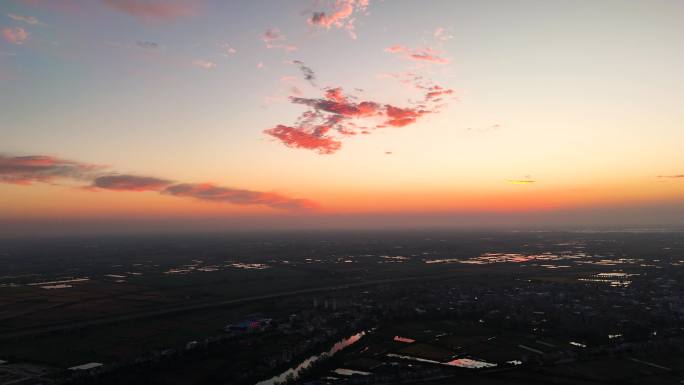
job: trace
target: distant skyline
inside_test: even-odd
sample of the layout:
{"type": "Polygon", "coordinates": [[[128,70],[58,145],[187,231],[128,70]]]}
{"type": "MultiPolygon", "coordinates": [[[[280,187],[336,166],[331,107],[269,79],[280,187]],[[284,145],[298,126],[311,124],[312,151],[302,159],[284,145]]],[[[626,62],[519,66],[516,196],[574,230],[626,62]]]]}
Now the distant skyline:
{"type": "Polygon", "coordinates": [[[141,0],[7,0],[0,5],[0,231],[9,234],[148,231],[411,228],[638,226],[684,225],[684,93],[683,2],[675,0],[636,1],[608,0],[597,2],[548,0],[495,1],[321,0],[281,1],[141,0]]]}

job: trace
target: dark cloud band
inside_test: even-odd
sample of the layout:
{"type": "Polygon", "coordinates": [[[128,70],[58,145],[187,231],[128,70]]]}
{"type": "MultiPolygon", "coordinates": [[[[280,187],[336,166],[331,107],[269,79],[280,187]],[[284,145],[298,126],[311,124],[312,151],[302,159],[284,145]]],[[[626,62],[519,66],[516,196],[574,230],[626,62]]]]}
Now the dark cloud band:
{"type": "Polygon", "coordinates": [[[171,181],[152,177],[129,175],[106,175],[94,179],[92,183],[92,187],[121,191],[159,191],[173,182],[171,181]]]}
{"type": "Polygon", "coordinates": [[[170,180],[155,177],[126,174],[103,174],[104,166],[95,165],[66,160],[56,157],[40,155],[34,156],[8,156],[0,155],[0,183],[30,185],[36,182],[48,183],[61,179],[81,182],[86,181],[91,183],[83,188],[90,191],[102,190],[139,192],[148,191],[153,191],[172,196],[193,198],[205,201],[222,202],[240,205],[264,205],[272,208],[295,211],[315,209],[316,204],[309,200],[288,197],[274,192],[265,192],[225,187],[209,184],[176,183],[170,180]]]}

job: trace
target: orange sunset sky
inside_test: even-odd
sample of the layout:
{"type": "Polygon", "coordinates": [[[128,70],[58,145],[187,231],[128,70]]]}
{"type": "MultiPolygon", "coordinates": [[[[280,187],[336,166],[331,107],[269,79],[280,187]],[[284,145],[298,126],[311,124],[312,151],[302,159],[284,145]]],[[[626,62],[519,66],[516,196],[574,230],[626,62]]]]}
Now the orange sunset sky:
{"type": "Polygon", "coordinates": [[[0,227],[6,234],[95,229],[240,229],[528,226],[631,226],[684,225],[684,47],[684,2],[673,0],[635,1],[474,1],[342,0],[318,1],[102,0],[10,0],[0,3],[0,227]]]}

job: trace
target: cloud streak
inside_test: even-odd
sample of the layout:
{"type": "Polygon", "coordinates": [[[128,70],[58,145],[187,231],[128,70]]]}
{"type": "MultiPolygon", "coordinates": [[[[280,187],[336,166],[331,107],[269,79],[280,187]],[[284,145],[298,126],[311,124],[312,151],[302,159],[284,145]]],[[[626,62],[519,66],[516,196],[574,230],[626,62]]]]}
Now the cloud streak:
{"type": "Polygon", "coordinates": [[[13,14],[7,14],[7,17],[15,21],[23,22],[27,24],[34,25],[43,25],[45,24],[41,22],[36,18],[32,16],[27,16],[29,17],[13,14]]]}
{"type": "Polygon", "coordinates": [[[94,172],[102,168],[102,166],[71,161],[55,157],[42,155],[34,156],[19,156],[11,157],[0,155],[0,183],[7,183],[24,185],[28,185],[38,182],[52,182],[57,179],[61,178],[78,179],[86,179],[94,172]]]}
{"type": "Polygon", "coordinates": [[[412,48],[402,45],[394,45],[389,47],[385,48],[385,52],[393,54],[397,54],[406,59],[423,62],[437,64],[448,64],[450,60],[442,57],[440,52],[432,48],[427,47],[423,48],[412,48]]]}
{"type": "Polygon", "coordinates": [[[61,179],[75,181],[81,183],[86,182],[90,183],[81,187],[87,191],[101,191],[99,190],[138,192],[157,192],[166,196],[186,197],[204,201],[242,205],[262,205],[277,209],[294,211],[311,210],[318,206],[308,199],[293,198],[273,192],[265,192],[219,186],[211,183],[180,183],[170,180],[156,177],[113,173],[104,173],[104,166],[71,161],[51,156],[40,155],[24,156],[10,156],[0,155],[0,183],[22,185],[31,185],[38,182],[51,183],[61,179]]]}
{"type": "Polygon", "coordinates": [[[162,191],[163,194],[181,197],[188,197],[204,201],[219,202],[226,202],[238,205],[265,205],[273,208],[291,210],[309,210],[317,207],[313,202],[303,199],[293,199],[276,193],[262,192],[217,186],[209,183],[199,184],[183,183],[173,185],[168,187],[162,191]]]}
{"type": "Polygon", "coordinates": [[[119,191],[159,191],[174,182],[168,180],[152,177],[123,174],[117,174],[115,175],[107,175],[98,177],[94,179],[90,187],[119,191]]]}
{"type": "Polygon", "coordinates": [[[145,50],[149,50],[153,51],[157,50],[161,47],[158,43],[149,41],[138,41],[135,43],[137,47],[145,50]]]}
{"type": "Polygon", "coordinates": [[[507,182],[511,184],[522,185],[524,185],[533,184],[537,182],[534,180],[524,179],[526,180],[508,180],[507,182]]]}

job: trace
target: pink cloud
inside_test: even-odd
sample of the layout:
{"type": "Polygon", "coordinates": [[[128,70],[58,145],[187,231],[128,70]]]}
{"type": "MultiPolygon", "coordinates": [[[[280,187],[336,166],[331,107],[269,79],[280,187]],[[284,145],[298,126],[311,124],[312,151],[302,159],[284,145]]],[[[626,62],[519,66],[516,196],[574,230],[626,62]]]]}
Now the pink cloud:
{"type": "Polygon", "coordinates": [[[339,29],[343,29],[347,31],[353,39],[356,39],[354,14],[366,12],[369,4],[369,0],[335,0],[331,10],[314,12],[308,21],[310,25],[318,26],[328,29],[335,27],[339,29]]]}
{"type": "Polygon", "coordinates": [[[401,108],[388,105],[386,107],[386,115],[388,119],[385,122],[386,125],[397,127],[402,127],[416,122],[418,118],[429,112],[429,111],[411,108],[401,108]]]}
{"type": "Polygon", "coordinates": [[[22,44],[29,38],[29,34],[24,28],[18,27],[13,28],[9,27],[5,27],[0,30],[0,34],[2,35],[3,39],[9,43],[18,45],[22,44]]]}
{"type": "Polygon", "coordinates": [[[445,41],[449,40],[453,38],[453,36],[449,34],[448,33],[443,27],[437,27],[433,33],[433,37],[441,41],[445,41]]]}
{"type": "Polygon", "coordinates": [[[385,48],[385,52],[394,54],[398,54],[404,58],[419,61],[421,61],[438,64],[448,64],[450,60],[439,56],[439,52],[431,48],[420,48],[414,49],[401,45],[394,45],[389,47],[385,48]]]}
{"type": "Polygon", "coordinates": [[[104,4],[116,10],[144,20],[170,20],[185,16],[193,15],[196,11],[196,0],[106,0],[102,0],[104,4]]]}
{"type": "Polygon", "coordinates": [[[428,91],[425,96],[427,100],[435,99],[445,95],[451,95],[455,92],[451,89],[445,89],[438,85],[434,85],[434,86],[428,88],[428,91]]]}
{"type": "Polygon", "coordinates": [[[330,127],[328,126],[319,126],[312,130],[306,130],[301,127],[294,127],[282,125],[277,125],[276,127],[265,130],[265,133],[278,139],[287,146],[293,148],[301,148],[315,150],[321,154],[332,154],[341,148],[341,142],[332,138],[324,136],[330,127]]]}
{"type": "Polygon", "coordinates": [[[292,103],[299,104],[303,104],[313,108],[318,111],[322,111],[338,115],[343,118],[354,118],[369,117],[378,114],[381,110],[382,106],[376,102],[368,101],[364,101],[357,103],[348,100],[342,93],[342,89],[338,87],[326,91],[325,98],[315,99],[317,98],[306,98],[294,97],[290,99],[292,103]]]}
{"type": "Polygon", "coordinates": [[[414,123],[427,114],[439,112],[442,106],[434,104],[440,100],[437,96],[444,94],[450,94],[454,91],[435,85],[425,85],[420,88],[423,95],[422,101],[406,106],[400,107],[368,100],[357,101],[357,97],[345,94],[341,87],[329,88],[325,90],[322,98],[289,97],[290,103],[306,105],[309,109],[301,114],[294,126],[280,124],[272,128],[267,129],[263,132],[279,140],[288,147],[314,150],[321,154],[332,154],[341,148],[343,138],[360,134],[369,134],[372,129],[388,127],[403,127],[414,123]]]}
{"type": "Polygon", "coordinates": [[[411,50],[407,47],[402,45],[394,45],[386,48],[385,47],[385,52],[392,53],[405,53],[411,50]]]}
{"type": "Polygon", "coordinates": [[[285,35],[281,33],[279,29],[275,28],[271,28],[262,34],[261,39],[265,44],[266,48],[273,49],[281,49],[285,51],[290,52],[297,51],[298,47],[294,45],[286,43],[287,39],[285,35]]]}
{"type": "Polygon", "coordinates": [[[345,1],[336,1],[335,8],[331,13],[327,14],[324,12],[315,12],[310,19],[310,24],[318,25],[329,29],[330,27],[335,26],[339,28],[344,27],[342,20],[349,18],[354,12],[354,0],[349,0],[345,1]]]}

